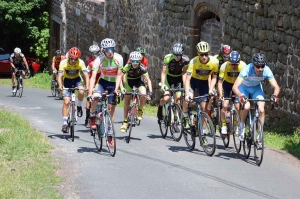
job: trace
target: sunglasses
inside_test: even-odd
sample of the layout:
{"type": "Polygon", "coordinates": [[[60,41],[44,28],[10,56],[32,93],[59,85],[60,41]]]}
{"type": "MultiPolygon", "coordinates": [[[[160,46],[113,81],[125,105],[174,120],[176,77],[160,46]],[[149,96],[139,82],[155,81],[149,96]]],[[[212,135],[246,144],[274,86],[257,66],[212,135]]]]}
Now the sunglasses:
{"type": "Polygon", "coordinates": [[[74,62],[78,60],[78,57],[77,59],[70,57],[70,60],[74,62]]]}
{"type": "Polygon", "coordinates": [[[238,66],[238,64],[236,63],[230,63],[230,65],[236,67],[234,66],[238,66]]]}
{"type": "Polygon", "coordinates": [[[91,52],[91,55],[94,56],[98,55],[99,52],[91,52]]]}
{"type": "Polygon", "coordinates": [[[134,64],[139,64],[141,62],[138,60],[131,60],[131,63],[134,64]]]}
{"type": "Polygon", "coordinates": [[[255,65],[254,63],[254,66],[258,69],[262,69],[266,66],[265,65],[259,66],[260,65],[255,65]]]}
{"type": "Polygon", "coordinates": [[[111,48],[107,48],[106,47],[105,52],[114,52],[115,51],[114,47],[109,47],[111,48]]]}
{"type": "Polygon", "coordinates": [[[204,56],[208,57],[208,53],[204,53],[206,54],[198,54],[202,57],[204,57],[204,56]]]}

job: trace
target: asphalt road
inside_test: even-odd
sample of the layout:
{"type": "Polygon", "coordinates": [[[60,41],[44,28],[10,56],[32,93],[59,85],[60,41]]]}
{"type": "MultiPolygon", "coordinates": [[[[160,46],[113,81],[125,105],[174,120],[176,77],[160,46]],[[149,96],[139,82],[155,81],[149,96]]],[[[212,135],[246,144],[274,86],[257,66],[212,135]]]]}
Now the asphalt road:
{"type": "Polygon", "coordinates": [[[203,151],[199,144],[199,140],[196,141],[196,147],[194,151],[188,150],[183,139],[179,142],[173,141],[170,136],[162,140],[156,118],[145,116],[140,126],[133,129],[131,142],[127,144],[124,140],[126,134],[122,134],[119,130],[122,119],[122,109],[117,109],[115,124],[115,128],[117,132],[117,152],[115,157],[111,157],[105,149],[100,153],[96,151],[93,139],[83,124],[85,115],[79,119],[76,129],[74,143],[67,140],[66,135],[61,133],[62,118],[61,113],[62,101],[54,99],[49,91],[27,88],[25,83],[24,96],[20,98],[11,96],[11,86],[0,86],[0,105],[14,107],[17,112],[27,118],[34,127],[45,133],[49,138],[52,144],[62,153],[67,165],[70,165],[73,184],[72,190],[67,191],[75,193],[76,197],[93,199],[104,198],[122,198],[126,199],[141,198],[145,199],[162,198],[182,199],[187,198],[191,199],[196,198],[282,198],[300,198],[300,171],[299,164],[290,164],[289,156],[285,156],[266,147],[263,163],[260,167],[256,166],[253,159],[245,160],[242,155],[236,153],[231,144],[229,148],[225,149],[219,137],[217,139],[217,149],[214,157],[208,157],[203,151]]]}

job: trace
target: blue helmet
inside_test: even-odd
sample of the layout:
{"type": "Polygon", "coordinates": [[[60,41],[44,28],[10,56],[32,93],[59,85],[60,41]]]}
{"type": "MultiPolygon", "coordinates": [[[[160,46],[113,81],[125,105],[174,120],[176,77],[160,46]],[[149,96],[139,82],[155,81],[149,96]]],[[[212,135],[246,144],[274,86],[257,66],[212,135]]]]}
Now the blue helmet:
{"type": "Polygon", "coordinates": [[[240,54],[236,51],[232,51],[230,54],[229,59],[230,63],[237,64],[239,64],[240,60],[240,54]]]}

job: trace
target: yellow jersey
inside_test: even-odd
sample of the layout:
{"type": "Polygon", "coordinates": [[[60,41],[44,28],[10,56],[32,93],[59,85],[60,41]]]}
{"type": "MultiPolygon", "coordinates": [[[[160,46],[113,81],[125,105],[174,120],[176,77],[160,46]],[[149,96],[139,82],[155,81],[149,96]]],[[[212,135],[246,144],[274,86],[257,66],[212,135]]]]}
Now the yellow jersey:
{"type": "Polygon", "coordinates": [[[193,58],[189,63],[187,71],[187,75],[190,75],[194,78],[200,80],[208,80],[209,76],[212,75],[216,75],[218,74],[218,70],[219,60],[212,56],[209,56],[209,61],[205,64],[201,63],[200,60],[199,56],[197,56],[193,58]]]}
{"type": "Polygon", "coordinates": [[[74,65],[69,64],[69,59],[65,59],[61,61],[59,67],[59,73],[63,73],[63,76],[68,79],[74,79],[78,77],[80,77],[80,70],[84,71],[82,72],[87,72],[87,69],[85,64],[83,60],[79,59],[77,61],[74,65]]]}
{"type": "Polygon", "coordinates": [[[232,70],[234,69],[231,67],[229,60],[221,65],[219,76],[219,80],[225,81],[229,83],[234,84],[234,83],[243,67],[246,66],[246,63],[242,61],[241,60],[236,70],[232,70]]]}

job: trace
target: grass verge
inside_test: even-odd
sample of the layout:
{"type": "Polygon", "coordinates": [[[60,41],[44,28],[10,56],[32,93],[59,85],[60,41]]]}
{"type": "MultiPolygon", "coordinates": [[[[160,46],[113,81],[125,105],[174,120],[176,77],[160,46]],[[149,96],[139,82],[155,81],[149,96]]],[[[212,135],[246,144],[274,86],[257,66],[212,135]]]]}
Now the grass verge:
{"type": "Polygon", "coordinates": [[[49,143],[47,138],[41,133],[31,128],[29,123],[23,118],[16,113],[0,110],[0,180],[1,184],[0,189],[0,198],[62,198],[55,186],[63,180],[55,175],[56,169],[57,169],[52,162],[50,151],[53,147],[49,143]]]}

